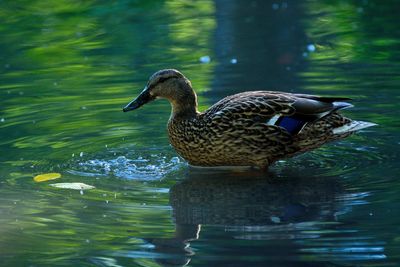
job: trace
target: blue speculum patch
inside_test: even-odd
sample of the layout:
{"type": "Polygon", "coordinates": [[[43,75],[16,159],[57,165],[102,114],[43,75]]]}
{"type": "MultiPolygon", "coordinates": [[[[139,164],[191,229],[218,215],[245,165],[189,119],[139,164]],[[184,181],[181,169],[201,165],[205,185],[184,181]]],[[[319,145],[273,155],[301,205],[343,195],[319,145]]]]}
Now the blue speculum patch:
{"type": "Polygon", "coordinates": [[[302,129],[306,122],[305,121],[295,117],[282,117],[277,121],[276,125],[285,128],[289,133],[293,134],[296,134],[302,129]]]}

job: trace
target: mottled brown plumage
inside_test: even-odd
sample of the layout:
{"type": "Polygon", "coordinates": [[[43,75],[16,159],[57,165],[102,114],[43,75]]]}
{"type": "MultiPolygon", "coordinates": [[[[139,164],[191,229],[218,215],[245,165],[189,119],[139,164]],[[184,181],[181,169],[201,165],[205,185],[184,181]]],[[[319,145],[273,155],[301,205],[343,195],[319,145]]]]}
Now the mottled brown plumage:
{"type": "Polygon", "coordinates": [[[310,95],[267,91],[250,91],[229,96],[221,100],[202,113],[197,111],[197,97],[188,79],[177,70],[168,69],[159,71],[152,75],[147,85],[140,95],[125,107],[124,111],[133,110],[157,98],[166,98],[172,104],[172,112],[168,124],[168,131],[170,142],[179,154],[192,165],[199,166],[257,166],[261,168],[265,168],[275,161],[284,158],[316,148],[327,142],[346,137],[360,129],[375,125],[369,122],[353,121],[339,114],[338,110],[352,106],[344,101],[348,98],[335,98],[310,95]]]}

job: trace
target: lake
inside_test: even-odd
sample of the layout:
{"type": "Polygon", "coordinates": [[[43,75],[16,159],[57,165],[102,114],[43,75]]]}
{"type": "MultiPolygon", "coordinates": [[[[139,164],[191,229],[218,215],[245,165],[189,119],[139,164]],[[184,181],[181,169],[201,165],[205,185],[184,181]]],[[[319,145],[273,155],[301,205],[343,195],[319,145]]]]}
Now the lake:
{"type": "Polygon", "coordinates": [[[200,1],[166,0],[77,1],[18,0],[0,2],[0,212],[0,266],[370,266],[398,266],[400,262],[400,182],[399,177],[400,119],[399,115],[400,87],[400,4],[394,0],[276,1],[204,0],[200,1]],[[275,163],[266,173],[255,170],[217,170],[191,168],[169,145],[166,127],[171,108],[167,101],[156,101],[134,112],[123,113],[121,108],[142,90],[151,74],[163,68],[177,68],[190,79],[199,97],[200,110],[204,110],[227,95],[250,90],[271,90],[352,98],[355,107],[344,111],[350,118],[378,123],[346,139],[331,143],[311,152],[275,163]],[[56,183],[83,183],[96,188],[86,190],[61,189],[50,185],[56,183]],[[35,175],[59,172],[61,179],[39,182],[34,181],[35,175]]]}

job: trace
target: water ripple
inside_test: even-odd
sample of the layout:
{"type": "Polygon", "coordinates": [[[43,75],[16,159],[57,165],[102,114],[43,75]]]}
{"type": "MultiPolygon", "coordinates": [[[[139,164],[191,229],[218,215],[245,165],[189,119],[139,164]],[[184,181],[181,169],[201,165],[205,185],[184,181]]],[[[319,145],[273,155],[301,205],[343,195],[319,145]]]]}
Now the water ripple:
{"type": "Polygon", "coordinates": [[[363,146],[357,143],[341,141],[328,145],[293,158],[279,161],[275,164],[274,169],[278,170],[286,168],[295,168],[299,170],[304,169],[316,169],[320,170],[320,174],[325,176],[336,175],[346,176],[348,174],[352,174],[356,170],[363,169],[367,166],[375,166],[382,163],[386,160],[384,155],[383,155],[374,147],[363,146]]]}

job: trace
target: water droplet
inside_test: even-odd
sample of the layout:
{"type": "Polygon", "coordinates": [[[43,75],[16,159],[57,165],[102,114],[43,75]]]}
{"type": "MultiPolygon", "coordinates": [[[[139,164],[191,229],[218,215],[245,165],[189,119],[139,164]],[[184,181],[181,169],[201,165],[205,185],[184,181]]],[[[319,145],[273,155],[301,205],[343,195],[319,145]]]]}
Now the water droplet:
{"type": "Polygon", "coordinates": [[[311,44],[307,45],[307,49],[309,52],[313,52],[317,49],[316,48],[314,44],[311,44]]]}
{"type": "Polygon", "coordinates": [[[108,202],[110,201],[106,200],[106,204],[110,203],[108,202]]]}
{"type": "Polygon", "coordinates": [[[230,61],[231,64],[236,64],[237,63],[237,59],[236,58],[232,58],[230,61]]]}
{"type": "Polygon", "coordinates": [[[82,157],[83,157],[84,153],[82,152],[80,152],[79,156],[82,157]]]}
{"type": "Polygon", "coordinates": [[[83,195],[84,194],[83,190],[80,190],[80,194],[83,195]]]}
{"type": "Polygon", "coordinates": [[[305,57],[309,56],[308,55],[308,53],[307,52],[303,52],[302,56],[305,57]]]}
{"type": "Polygon", "coordinates": [[[105,148],[108,148],[108,145],[106,143],[105,148]]]}
{"type": "Polygon", "coordinates": [[[274,10],[278,10],[279,8],[279,4],[275,3],[272,4],[272,9],[274,10]]]}
{"type": "Polygon", "coordinates": [[[54,86],[58,86],[58,83],[56,82],[53,83],[54,86]]]}
{"type": "Polygon", "coordinates": [[[170,161],[172,163],[180,163],[180,159],[177,157],[172,157],[170,161]]]}
{"type": "Polygon", "coordinates": [[[82,106],[81,108],[82,110],[86,110],[88,108],[86,106],[82,106]]]}
{"type": "Polygon", "coordinates": [[[1,117],[0,122],[4,123],[2,122],[5,122],[5,120],[6,119],[2,118],[1,117]]]}
{"type": "Polygon", "coordinates": [[[72,157],[75,157],[75,154],[73,152],[72,157]]]}
{"type": "Polygon", "coordinates": [[[281,219],[279,217],[275,216],[271,216],[270,219],[273,223],[280,223],[281,221],[281,219]]]}
{"type": "Polygon", "coordinates": [[[199,59],[201,63],[210,63],[211,59],[210,56],[206,55],[206,56],[199,57],[201,58],[199,59]]]}
{"type": "Polygon", "coordinates": [[[20,95],[24,95],[24,92],[20,91],[19,94],[20,95]]]}
{"type": "Polygon", "coordinates": [[[124,164],[128,161],[127,160],[125,156],[119,156],[116,160],[117,163],[120,164],[124,164]]]}

